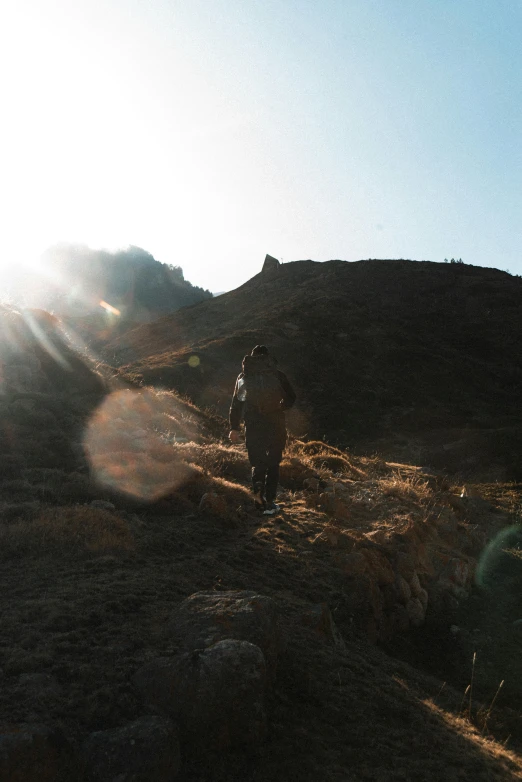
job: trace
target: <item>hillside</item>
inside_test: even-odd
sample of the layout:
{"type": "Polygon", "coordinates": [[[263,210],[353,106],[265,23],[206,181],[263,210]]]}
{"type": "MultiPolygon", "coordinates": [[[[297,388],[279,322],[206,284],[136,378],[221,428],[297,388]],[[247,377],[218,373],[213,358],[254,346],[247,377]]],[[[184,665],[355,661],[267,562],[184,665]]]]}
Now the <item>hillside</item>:
{"type": "Polygon", "coordinates": [[[519,406],[522,371],[522,280],[502,271],[465,265],[395,260],[372,260],[353,263],[300,261],[266,269],[238,289],[127,333],[106,347],[107,362],[120,366],[120,374],[135,381],[183,391],[200,404],[213,405],[225,413],[242,356],[257,342],[267,343],[297,388],[300,402],[291,425],[296,433],[325,437],[332,443],[387,453],[392,459],[411,458],[436,468],[449,468],[471,475],[487,469],[487,477],[522,478],[522,435],[519,406]],[[195,354],[198,361],[187,362],[195,354]]]}
{"type": "Polygon", "coordinates": [[[244,446],[230,447],[222,437],[226,422],[170,392],[124,386],[108,367],[96,366],[72,350],[56,319],[40,312],[22,314],[3,308],[0,312],[2,470],[0,474],[0,532],[2,640],[0,646],[0,778],[14,782],[173,782],[249,782],[339,780],[509,780],[522,778],[522,729],[519,619],[522,613],[519,537],[521,486],[496,484],[461,488],[414,466],[361,456],[314,441],[292,440],[281,470],[283,513],[271,519],[258,516],[248,490],[248,466],[244,446]],[[468,692],[474,651],[473,688],[468,692]]]}

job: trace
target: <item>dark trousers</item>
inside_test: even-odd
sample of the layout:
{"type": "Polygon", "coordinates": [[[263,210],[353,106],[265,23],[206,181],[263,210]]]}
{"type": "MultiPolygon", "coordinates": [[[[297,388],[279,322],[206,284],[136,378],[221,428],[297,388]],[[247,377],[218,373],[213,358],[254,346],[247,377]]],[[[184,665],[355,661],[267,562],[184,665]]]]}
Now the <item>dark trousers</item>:
{"type": "Polygon", "coordinates": [[[254,491],[264,493],[267,502],[273,502],[276,497],[279,475],[279,467],[286,442],[286,431],[284,417],[280,414],[275,419],[266,417],[246,421],[246,444],[249,460],[252,467],[252,480],[254,491]]]}

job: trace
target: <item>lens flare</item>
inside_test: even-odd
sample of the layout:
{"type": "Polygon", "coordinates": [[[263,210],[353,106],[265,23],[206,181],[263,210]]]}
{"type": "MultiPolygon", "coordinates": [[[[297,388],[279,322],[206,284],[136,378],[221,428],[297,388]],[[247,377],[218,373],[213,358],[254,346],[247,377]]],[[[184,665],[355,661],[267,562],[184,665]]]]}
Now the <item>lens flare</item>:
{"type": "Polygon", "coordinates": [[[504,529],[492,540],[488,544],[482,554],[478,563],[475,576],[477,585],[487,589],[492,588],[513,575],[515,571],[519,574],[522,569],[520,560],[509,553],[509,550],[522,550],[522,526],[514,525],[504,529]]]}
{"type": "Polygon", "coordinates": [[[200,365],[200,358],[196,355],[192,355],[188,360],[188,363],[190,367],[194,368],[200,365]]]}
{"type": "Polygon", "coordinates": [[[109,313],[116,316],[120,316],[121,314],[120,310],[116,308],[107,302],[103,300],[100,300],[99,305],[109,313]]]}
{"type": "Polygon", "coordinates": [[[25,322],[36,339],[53,359],[67,371],[72,371],[71,366],[60,352],[44,329],[36,316],[40,313],[40,320],[42,317],[49,323],[58,327],[58,321],[54,317],[43,311],[25,309],[21,314],[25,322]]]}
{"type": "Polygon", "coordinates": [[[181,460],[175,443],[181,440],[194,439],[196,424],[187,419],[187,414],[182,405],[169,395],[162,396],[150,391],[138,391],[122,390],[109,395],[91,417],[84,435],[84,446],[93,472],[98,482],[122,493],[147,501],[156,500],[174,490],[190,478],[195,469],[181,460]]]}

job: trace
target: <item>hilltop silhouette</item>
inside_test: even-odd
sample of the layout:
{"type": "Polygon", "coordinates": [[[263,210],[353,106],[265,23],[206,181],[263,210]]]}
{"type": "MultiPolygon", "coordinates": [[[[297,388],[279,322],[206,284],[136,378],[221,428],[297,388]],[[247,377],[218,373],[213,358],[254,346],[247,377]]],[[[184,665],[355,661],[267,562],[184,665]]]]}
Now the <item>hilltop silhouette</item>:
{"type": "Polygon", "coordinates": [[[269,344],[299,392],[301,416],[294,415],[294,432],[323,437],[336,444],[381,449],[398,458],[416,453],[426,464],[476,471],[484,460],[490,472],[517,478],[522,475],[519,404],[522,375],[522,279],[498,270],[467,265],[395,260],[373,260],[350,263],[301,261],[280,265],[269,256],[262,272],[237,289],[132,331],[107,346],[108,361],[119,365],[121,375],[143,383],[178,389],[200,403],[216,405],[223,414],[229,402],[230,386],[241,356],[259,341],[269,344]],[[191,354],[198,354],[198,366],[188,365],[191,354]]]}

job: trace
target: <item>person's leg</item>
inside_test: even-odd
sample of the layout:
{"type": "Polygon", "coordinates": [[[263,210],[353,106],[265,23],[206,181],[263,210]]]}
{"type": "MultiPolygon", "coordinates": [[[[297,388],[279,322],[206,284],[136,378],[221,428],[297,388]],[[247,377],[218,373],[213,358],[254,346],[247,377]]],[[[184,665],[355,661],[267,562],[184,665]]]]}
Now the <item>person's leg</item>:
{"type": "Polygon", "coordinates": [[[252,467],[252,485],[254,493],[264,495],[265,491],[266,480],[267,470],[266,466],[263,466],[258,464],[258,465],[252,467]]]}
{"type": "Polygon", "coordinates": [[[262,430],[250,426],[247,428],[245,441],[249,460],[252,468],[252,484],[254,493],[261,498],[264,497],[265,491],[266,474],[268,465],[266,444],[265,444],[262,430]]]}
{"type": "Polygon", "coordinates": [[[271,503],[275,501],[276,497],[279,478],[279,460],[276,462],[271,462],[267,468],[266,483],[266,499],[267,503],[271,503]]]}
{"type": "Polygon", "coordinates": [[[267,503],[271,503],[275,501],[276,497],[279,478],[279,468],[283,452],[286,442],[286,429],[278,428],[273,434],[268,448],[267,457],[266,490],[266,497],[267,503]]]}

